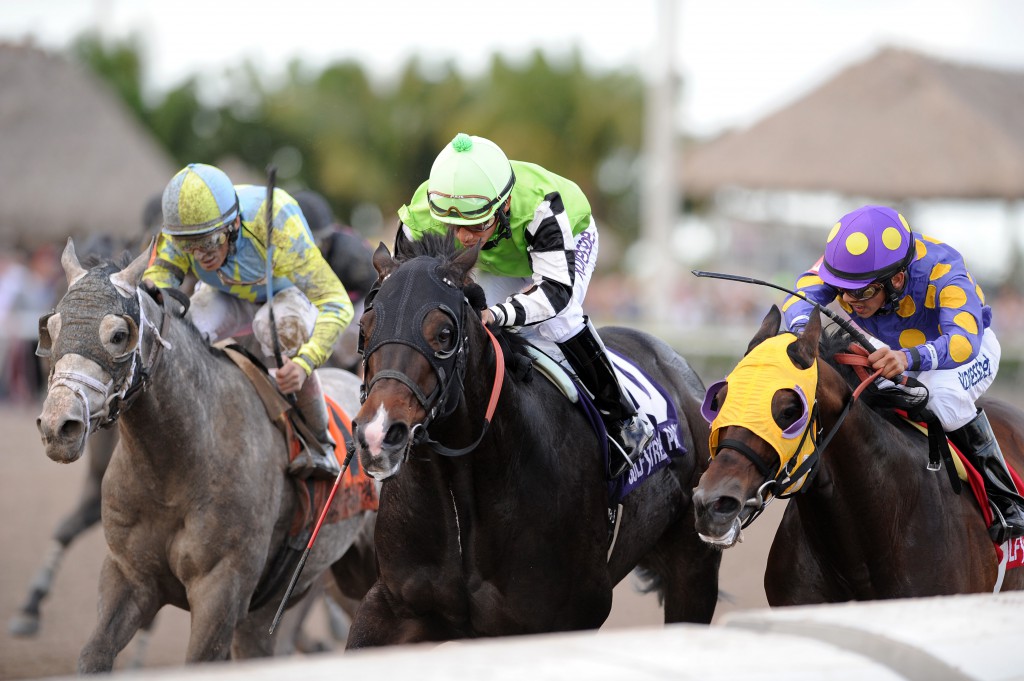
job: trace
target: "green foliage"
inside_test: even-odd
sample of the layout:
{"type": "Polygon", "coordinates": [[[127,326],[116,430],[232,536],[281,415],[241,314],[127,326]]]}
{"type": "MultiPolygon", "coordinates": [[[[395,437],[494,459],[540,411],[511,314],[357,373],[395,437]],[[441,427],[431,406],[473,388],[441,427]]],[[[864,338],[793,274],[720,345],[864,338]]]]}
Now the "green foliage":
{"type": "Polygon", "coordinates": [[[631,175],[641,148],[643,81],[633,71],[590,72],[577,51],[556,63],[537,50],[519,64],[494,55],[485,74],[467,79],[452,63],[425,63],[414,56],[390,83],[374,82],[359,62],[342,60],[315,71],[298,62],[290,63],[282,76],[267,80],[248,62],[228,70],[229,93],[216,103],[205,103],[199,93],[202,83],[196,75],[149,103],[143,99],[142,57],[138,39],[108,46],[88,35],[77,42],[73,53],[109,81],[179,163],[233,158],[258,171],[282,157],[291,161],[278,164],[280,181],[285,187],[314,189],[325,195],[345,222],[359,204],[376,204],[383,216],[382,232],[397,225],[396,210],[425,178],[438,151],[460,131],[492,138],[513,158],[536,162],[577,182],[587,194],[604,230],[616,232],[620,240],[630,240],[637,232],[638,181],[631,175]],[[619,170],[620,182],[600,182],[601,169],[611,163],[619,170]]]}

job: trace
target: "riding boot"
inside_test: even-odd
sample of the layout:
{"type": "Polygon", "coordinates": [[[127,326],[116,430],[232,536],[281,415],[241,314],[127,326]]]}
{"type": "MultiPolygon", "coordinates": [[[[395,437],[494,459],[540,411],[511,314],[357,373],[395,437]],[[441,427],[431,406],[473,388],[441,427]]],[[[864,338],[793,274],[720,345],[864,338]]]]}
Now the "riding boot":
{"type": "Polygon", "coordinates": [[[994,516],[989,532],[994,542],[1002,543],[1008,539],[1024,536],[1024,499],[1016,489],[986,414],[981,409],[970,423],[948,434],[950,438],[981,474],[994,516]]]}
{"type": "Polygon", "coordinates": [[[304,420],[310,431],[319,443],[322,453],[317,451],[310,443],[305,443],[303,449],[289,465],[289,473],[301,479],[311,477],[335,480],[341,471],[335,453],[335,442],[328,429],[328,412],[317,373],[314,371],[305,381],[296,396],[296,402],[299,414],[304,420]]]}
{"type": "Polygon", "coordinates": [[[630,398],[620,384],[604,345],[588,318],[584,328],[574,336],[558,345],[592,399],[606,424],[613,455],[609,457],[610,474],[613,478],[621,475],[634,464],[652,439],[654,432],[648,421],[639,415],[630,398]]]}

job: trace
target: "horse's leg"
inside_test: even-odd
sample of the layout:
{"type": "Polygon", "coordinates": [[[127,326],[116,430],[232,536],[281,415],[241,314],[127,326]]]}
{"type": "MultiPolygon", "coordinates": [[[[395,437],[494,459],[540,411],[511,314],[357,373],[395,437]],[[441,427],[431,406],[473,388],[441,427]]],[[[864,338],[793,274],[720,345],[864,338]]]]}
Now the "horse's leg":
{"type": "Polygon", "coordinates": [[[134,638],[133,652],[127,665],[127,669],[135,670],[143,668],[147,651],[152,638],[152,632],[155,618],[144,624],[134,638]]]}
{"type": "Polygon", "coordinates": [[[641,562],[642,566],[653,571],[661,577],[664,603],[664,620],[666,624],[682,623],[710,624],[717,605],[719,593],[719,569],[722,555],[721,551],[702,541],[693,529],[695,520],[692,505],[681,519],[674,524],[658,543],[654,551],[641,562]]]}
{"type": "Polygon", "coordinates": [[[78,664],[78,673],[108,672],[112,670],[115,657],[129,642],[142,625],[151,622],[158,608],[155,590],[151,589],[144,592],[136,588],[128,581],[109,555],[105,560],[101,572],[99,590],[97,625],[80,653],[78,664]]]}
{"type": "Polygon", "coordinates": [[[449,640],[460,636],[457,632],[450,631],[447,626],[438,622],[435,628],[430,628],[425,620],[398,616],[391,602],[392,598],[387,588],[378,581],[369,591],[359,607],[348,634],[346,649],[430,641],[449,640]]]}
{"type": "Polygon", "coordinates": [[[765,595],[770,606],[804,605],[852,599],[852,594],[840,595],[833,592],[833,588],[825,577],[822,567],[809,544],[802,526],[795,502],[791,501],[787,506],[769,551],[764,577],[765,595]]]}
{"type": "Polygon", "coordinates": [[[28,596],[19,613],[10,620],[8,628],[11,635],[27,637],[34,636],[39,630],[42,601],[49,595],[58,568],[65,552],[73,540],[100,520],[100,484],[118,436],[115,429],[97,431],[89,440],[89,471],[80,500],[76,508],[63,518],[54,533],[50,550],[30,585],[28,596]]]}
{"type": "MultiPolygon", "coordinates": [[[[239,575],[239,566],[223,561],[213,570],[187,585],[187,595],[191,613],[191,628],[185,663],[192,663],[225,660],[232,651],[232,642],[236,627],[245,619],[248,598],[243,598],[239,575]]],[[[265,640],[262,649],[256,644],[242,646],[241,656],[267,656],[273,653],[274,638],[264,630],[261,638],[265,640]]],[[[247,625],[252,629],[255,625],[250,621],[247,625]]]]}

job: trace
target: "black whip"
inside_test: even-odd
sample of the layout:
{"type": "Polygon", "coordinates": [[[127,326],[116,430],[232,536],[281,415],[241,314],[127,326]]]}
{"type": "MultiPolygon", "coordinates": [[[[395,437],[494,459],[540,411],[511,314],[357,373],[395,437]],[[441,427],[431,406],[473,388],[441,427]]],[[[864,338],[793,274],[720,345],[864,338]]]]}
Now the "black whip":
{"type": "Polygon", "coordinates": [[[846,319],[814,301],[810,300],[800,293],[773,283],[745,276],[696,270],[691,270],[692,274],[698,277],[703,277],[721,279],[766,286],[788,293],[799,298],[812,305],[835,322],[856,341],[869,351],[874,348],[865,335],[846,319]]]}

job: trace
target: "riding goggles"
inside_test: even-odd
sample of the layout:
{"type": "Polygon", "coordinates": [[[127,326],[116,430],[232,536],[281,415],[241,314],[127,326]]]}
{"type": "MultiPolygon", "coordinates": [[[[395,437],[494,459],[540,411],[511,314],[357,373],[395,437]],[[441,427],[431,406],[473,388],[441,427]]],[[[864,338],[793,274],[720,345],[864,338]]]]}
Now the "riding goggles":
{"type": "Polygon", "coordinates": [[[492,216],[492,218],[483,223],[466,225],[467,224],[452,225],[453,228],[464,230],[474,234],[481,234],[492,228],[496,224],[497,216],[492,216]]]}
{"type": "Polygon", "coordinates": [[[496,197],[492,198],[483,195],[471,194],[450,194],[434,190],[428,191],[427,198],[431,213],[438,219],[455,216],[461,219],[470,220],[477,218],[483,219],[487,217],[493,208],[507,197],[515,181],[515,174],[510,172],[510,177],[506,185],[496,197]],[[434,197],[446,199],[454,203],[443,207],[434,201],[434,197]],[[461,202],[461,207],[455,204],[454,202],[461,202]]]}
{"type": "Polygon", "coordinates": [[[845,295],[856,301],[866,301],[873,297],[880,291],[884,289],[884,284],[876,281],[866,286],[856,289],[845,289],[841,288],[837,289],[841,295],[845,295]]]}
{"type": "Polygon", "coordinates": [[[195,255],[199,253],[211,253],[222,247],[227,241],[228,237],[228,233],[227,229],[222,229],[197,237],[187,238],[174,236],[172,238],[176,246],[181,250],[187,254],[195,255]]]}

